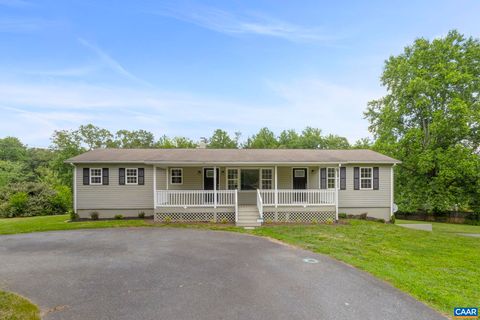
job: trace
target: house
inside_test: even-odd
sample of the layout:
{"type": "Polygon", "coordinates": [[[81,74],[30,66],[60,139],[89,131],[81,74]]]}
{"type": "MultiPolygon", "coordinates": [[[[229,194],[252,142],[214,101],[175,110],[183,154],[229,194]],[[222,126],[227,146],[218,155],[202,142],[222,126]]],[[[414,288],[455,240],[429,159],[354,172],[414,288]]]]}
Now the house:
{"type": "Polygon", "coordinates": [[[240,226],[258,226],[266,222],[321,222],[338,220],[338,212],[356,215],[365,213],[370,217],[389,220],[393,210],[393,166],[400,161],[370,150],[316,150],[294,149],[99,149],[90,151],[67,160],[74,168],[74,209],[81,218],[88,218],[91,212],[97,211],[101,218],[110,218],[117,214],[136,216],[141,212],[154,216],[155,221],[201,221],[234,222],[240,226]]]}

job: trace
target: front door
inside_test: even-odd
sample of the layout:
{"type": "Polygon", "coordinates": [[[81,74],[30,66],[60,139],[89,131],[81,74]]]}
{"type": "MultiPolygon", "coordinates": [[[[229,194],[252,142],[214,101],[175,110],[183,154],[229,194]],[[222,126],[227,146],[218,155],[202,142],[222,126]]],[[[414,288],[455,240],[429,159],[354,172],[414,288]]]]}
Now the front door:
{"type": "MultiPolygon", "coordinates": [[[[214,190],[214,169],[212,168],[204,168],[203,177],[204,181],[203,182],[204,186],[204,190],[214,190]]],[[[219,170],[217,167],[216,179],[217,177],[217,184],[216,188],[218,191],[219,187],[219,182],[220,178],[219,174],[219,170]]]]}
{"type": "Polygon", "coordinates": [[[305,168],[294,168],[293,171],[293,189],[307,189],[307,169],[305,168]]]}
{"type": "MultiPolygon", "coordinates": [[[[293,168],[292,184],[294,189],[298,190],[307,189],[307,169],[305,168],[293,168]]],[[[298,191],[300,192],[294,192],[294,193],[293,201],[298,202],[302,203],[306,201],[306,196],[304,192],[298,191]]]]}

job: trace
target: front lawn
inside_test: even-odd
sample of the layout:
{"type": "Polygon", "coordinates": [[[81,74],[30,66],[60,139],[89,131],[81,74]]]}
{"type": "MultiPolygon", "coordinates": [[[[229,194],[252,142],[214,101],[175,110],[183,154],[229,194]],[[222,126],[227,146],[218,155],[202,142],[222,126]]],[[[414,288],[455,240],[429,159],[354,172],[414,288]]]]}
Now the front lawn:
{"type": "Polygon", "coordinates": [[[439,222],[422,221],[412,220],[403,220],[397,219],[395,224],[432,224],[432,232],[453,233],[480,234],[480,226],[469,225],[463,224],[455,224],[439,222]]]}
{"type": "MultiPolygon", "coordinates": [[[[326,254],[370,273],[415,297],[447,315],[451,315],[454,307],[459,306],[479,307],[480,301],[480,239],[461,236],[445,231],[429,232],[408,229],[389,224],[356,220],[348,220],[349,224],[330,226],[326,225],[310,226],[276,226],[259,228],[252,232],[257,235],[267,236],[319,253],[326,254]]],[[[473,229],[468,228],[470,233],[480,232],[480,226],[473,229]]]]}
{"type": "Polygon", "coordinates": [[[420,231],[408,229],[389,224],[357,220],[347,220],[346,224],[330,225],[288,225],[266,226],[253,230],[246,230],[229,225],[215,224],[155,224],[150,221],[140,220],[120,220],[98,221],[68,222],[68,215],[42,217],[7,219],[0,219],[0,234],[8,234],[40,231],[116,227],[161,227],[196,228],[243,232],[272,238],[319,253],[325,254],[364,270],[388,282],[447,315],[451,315],[453,308],[457,306],[480,306],[480,238],[472,238],[455,235],[458,233],[480,233],[480,226],[452,225],[434,222],[433,232],[420,231]]]}
{"type": "Polygon", "coordinates": [[[39,310],[36,306],[26,299],[18,295],[0,290],[0,319],[3,320],[40,320],[39,310]]]}

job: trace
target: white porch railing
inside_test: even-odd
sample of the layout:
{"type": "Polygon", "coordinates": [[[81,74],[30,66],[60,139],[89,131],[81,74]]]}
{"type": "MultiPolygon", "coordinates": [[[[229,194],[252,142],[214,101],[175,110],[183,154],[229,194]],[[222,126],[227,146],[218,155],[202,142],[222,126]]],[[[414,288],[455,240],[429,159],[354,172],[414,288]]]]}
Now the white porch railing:
{"type": "Polygon", "coordinates": [[[307,206],[330,205],[335,205],[336,201],[336,194],[335,189],[280,189],[276,190],[258,190],[263,201],[263,206],[275,206],[275,193],[277,193],[277,206],[307,206]]]}
{"type": "Polygon", "coordinates": [[[259,219],[263,220],[263,202],[261,193],[260,189],[257,189],[257,208],[259,212],[259,219]]]}
{"type": "Polygon", "coordinates": [[[158,207],[224,207],[237,206],[237,190],[216,190],[218,191],[210,190],[157,190],[156,205],[158,207]]]}

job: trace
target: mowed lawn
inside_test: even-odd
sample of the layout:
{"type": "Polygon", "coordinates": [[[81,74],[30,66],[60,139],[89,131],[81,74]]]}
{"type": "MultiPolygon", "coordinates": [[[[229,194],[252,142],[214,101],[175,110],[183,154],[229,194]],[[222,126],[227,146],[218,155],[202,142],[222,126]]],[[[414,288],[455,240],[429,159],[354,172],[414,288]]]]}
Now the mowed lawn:
{"type": "Polygon", "coordinates": [[[388,282],[447,315],[451,315],[455,306],[480,306],[480,239],[456,235],[456,233],[480,233],[480,226],[473,226],[442,224],[434,223],[433,232],[413,230],[389,224],[357,220],[344,220],[342,224],[334,225],[283,225],[267,226],[249,231],[228,225],[215,224],[154,224],[150,221],[138,220],[123,220],[68,222],[68,215],[44,217],[9,219],[0,219],[0,234],[54,230],[115,227],[175,227],[198,228],[242,232],[272,238],[319,253],[325,254],[364,270],[388,282]]]}

